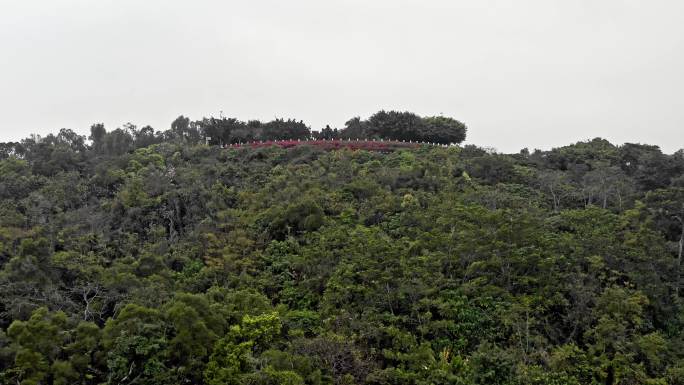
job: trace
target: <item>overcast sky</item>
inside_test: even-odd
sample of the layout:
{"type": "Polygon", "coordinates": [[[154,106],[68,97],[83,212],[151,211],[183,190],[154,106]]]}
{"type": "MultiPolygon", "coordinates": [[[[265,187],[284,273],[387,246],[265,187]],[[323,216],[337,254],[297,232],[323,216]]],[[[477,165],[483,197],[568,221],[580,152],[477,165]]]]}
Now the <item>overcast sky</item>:
{"type": "Polygon", "coordinates": [[[619,144],[629,141],[656,144],[670,153],[684,146],[684,0],[509,0],[337,0],[164,1],[134,0],[0,0],[0,141],[17,140],[33,133],[45,134],[66,127],[85,134],[93,122],[103,122],[110,130],[128,122],[166,130],[174,118],[182,114],[195,119],[223,114],[243,119],[298,118],[317,130],[326,125],[341,127],[352,116],[366,117],[380,109],[410,110],[421,115],[449,115],[469,126],[468,142],[512,153],[524,147],[546,149],[600,136],[619,144]]]}

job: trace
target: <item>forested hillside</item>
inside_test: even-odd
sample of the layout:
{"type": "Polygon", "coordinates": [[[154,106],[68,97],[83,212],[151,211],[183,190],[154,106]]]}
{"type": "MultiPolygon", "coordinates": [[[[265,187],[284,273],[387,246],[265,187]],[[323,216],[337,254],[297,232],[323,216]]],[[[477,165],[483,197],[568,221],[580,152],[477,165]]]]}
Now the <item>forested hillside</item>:
{"type": "Polygon", "coordinates": [[[684,151],[665,155],[655,146],[635,144],[614,145],[600,138],[550,150],[502,154],[473,146],[425,147],[381,153],[345,149],[329,151],[305,145],[292,148],[223,149],[218,145],[265,137],[272,139],[353,137],[358,138],[424,139],[440,143],[461,143],[467,131],[462,123],[445,117],[421,118],[409,113],[381,112],[366,120],[351,119],[343,129],[313,133],[299,121],[243,122],[233,119],[176,120],[166,133],[130,125],[110,132],[101,125],[92,126],[90,140],[65,129],[56,135],[0,145],[0,384],[525,384],[684,384],[684,285],[680,265],[684,235],[684,151]]]}

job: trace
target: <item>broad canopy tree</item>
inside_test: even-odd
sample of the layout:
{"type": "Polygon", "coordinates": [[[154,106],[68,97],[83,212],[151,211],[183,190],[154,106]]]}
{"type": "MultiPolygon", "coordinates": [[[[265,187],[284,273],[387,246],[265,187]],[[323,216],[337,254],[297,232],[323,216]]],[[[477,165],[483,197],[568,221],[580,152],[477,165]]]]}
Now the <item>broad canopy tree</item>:
{"type": "Polygon", "coordinates": [[[347,121],[345,127],[340,133],[342,138],[379,139],[411,141],[419,141],[444,144],[458,144],[465,140],[467,128],[464,124],[452,118],[440,116],[422,117],[410,112],[388,111],[381,110],[364,121],[357,117],[347,121]]]}

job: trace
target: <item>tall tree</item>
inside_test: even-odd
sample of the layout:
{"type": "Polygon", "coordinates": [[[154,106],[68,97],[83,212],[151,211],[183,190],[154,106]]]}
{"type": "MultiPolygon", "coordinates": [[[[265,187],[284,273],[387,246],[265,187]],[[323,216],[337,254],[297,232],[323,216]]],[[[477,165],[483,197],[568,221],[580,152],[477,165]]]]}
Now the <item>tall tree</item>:
{"type": "Polygon", "coordinates": [[[103,148],[104,144],[104,139],[107,133],[105,128],[102,123],[93,124],[90,128],[90,134],[89,138],[93,143],[93,149],[97,152],[101,152],[103,148]]]}
{"type": "Polygon", "coordinates": [[[669,188],[656,190],[648,193],[646,197],[646,203],[663,222],[662,227],[667,238],[676,242],[676,262],[677,271],[675,291],[679,294],[681,283],[681,277],[682,273],[681,268],[684,249],[684,187],[673,187],[669,188]]]}

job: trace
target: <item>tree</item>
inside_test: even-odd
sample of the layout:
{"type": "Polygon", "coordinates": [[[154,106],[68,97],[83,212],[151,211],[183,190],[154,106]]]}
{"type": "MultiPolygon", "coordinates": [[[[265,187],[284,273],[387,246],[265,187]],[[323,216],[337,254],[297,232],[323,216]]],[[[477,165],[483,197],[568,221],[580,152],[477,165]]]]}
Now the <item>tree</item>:
{"type": "Polygon", "coordinates": [[[301,121],[297,121],[293,119],[283,120],[285,119],[276,119],[274,120],[261,125],[261,140],[305,140],[311,137],[310,129],[301,121]]]}
{"type": "Polygon", "coordinates": [[[139,130],[134,132],[134,144],[136,148],[140,148],[149,146],[158,142],[158,139],[153,128],[148,125],[143,127],[139,130]]]}
{"type": "Polygon", "coordinates": [[[170,373],[164,362],[167,343],[162,316],[158,310],[146,308],[135,304],[128,304],[121,311],[115,319],[109,319],[104,327],[102,342],[104,348],[107,353],[107,363],[109,381],[113,383],[132,383],[141,382],[151,384],[162,382],[170,373]]]}
{"type": "Polygon", "coordinates": [[[393,140],[417,141],[421,139],[422,135],[425,130],[425,122],[416,114],[409,112],[387,111],[381,110],[368,118],[369,132],[371,136],[393,140]]]}
{"type": "Polygon", "coordinates": [[[545,170],[540,172],[538,177],[539,179],[540,187],[551,195],[553,211],[558,212],[566,198],[568,198],[572,196],[574,188],[571,183],[571,180],[566,172],[555,170],[545,170]]]}
{"type": "Polygon", "coordinates": [[[650,192],[646,196],[646,204],[655,212],[653,213],[665,221],[663,225],[663,231],[668,239],[676,240],[677,244],[676,259],[676,283],[675,290],[677,295],[679,295],[682,271],[681,272],[682,259],[684,251],[684,187],[672,187],[667,189],[661,189],[650,192]]]}
{"type": "Polygon", "coordinates": [[[361,117],[355,117],[345,122],[345,128],[340,131],[340,139],[367,139],[372,137],[372,133],[370,132],[370,128],[368,122],[359,118],[361,117]]]}
{"type": "Polygon", "coordinates": [[[35,309],[28,321],[14,321],[7,330],[7,334],[13,343],[13,348],[15,352],[15,361],[12,369],[16,382],[25,385],[40,384],[46,382],[46,379],[52,376],[51,368],[58,357],[65,342],[67,323],[66,314],[62,312],[50,313],[46,307],[35,309]]]}
{"type": "Polygon", "coordinates": [[[337,128],[333,129],[328,125],[327,124],[325,128],[324,128],[319,132],[315,132],[313,133],[317,140],[318,139],[331,140],[336,139],[340,139],[340,134],[341,136],[340,130],[339,132],[337,128]]]}
{"type": "MultiPolygon", "coordinates": [[[[589,343],[589,351],[596,366],[594,371],[596,375],[604,384],[638,383],[648,376],[643,371],[643,366],[636,363],[635,356],[638,350],[633,346],[637,341],[637,337],[647,326],[643,316],[643,308],[648,305],[648,299],[641,293],[632,291],[617,287],[610,287],[605,289],[599,298],[595,309],[597,322],[595,326],[586,332],[586,337],[589,343]]],[[[665,347],[660,345],[659,350],[665,347]]]]}
{"type": "Polygon", "coordinates": [[[0,144],[0,160],[6,159],[12,157],[19,157],[23,156],[23,151],[24,151],[23,147],[21,143],[15,142],[4,142],[0,144]]]}
{"type": "Polygon", "coordinates": [[[171,123],[171,131],[176,138],[185,138],[188,132],[190,125],[190,119],[181,115],[171,123]]]}
{"type": "Polygon", "coordinates": [[[382,110],[370,116],[367,120],[362,120],[358,117],[352,118],[345,123],[345,128],[339,132],[342,138],[359,139],[381,139],[403,141],[421,141],[444,144],[460,143],[465,140],[467,128],[463,123],[449,117],[437,116],[423,118],[411,112],[389,111],[382,110]]]}
{"type": "MultiPolygon", "coordinates": [[[[237,385],[243,383],[242,379],[256,370],[254,357],[266,349],[279,335],[281,331],[281,323],[276,313],[252,317],[248,315],[244,317],[240,325],[233,325],[227,335],[217,341],[204,374],[206,385],[237,385]]],[[[298,383],[295,379],[290,379],[285,383],[298,383]]]]}
{"type": "Polygon", "coordinates": [[[460,143],[465,140],[467,129],[466,125],[459,121],[449,117],[437,116],[423,118],[425,128],[423,133],[420,136],[422,141],[444,144],[460,143]]]}
{"type": "MultiPolygon", "coordinates": [[[[592,170],[586,173],[582,179],[583,189],[586,204],[599,203],[602,208],[608,208],[609,198],[614,194],[620,199],[623,195],[620,188],[623,187],[620,182],[625,179],[619,167],[614,166],[610,166],[604,162],[597,162],[592,165],[592,170]]],[[[622,205],[622,199],[619,200],[620,208],[622,205]]]]}
{"type": "Polygon", "coordinates": [[[669,183],[672,176],[676,174],[673,169],[674,165],[669,157],[662,153],[658,146],[627,143],[619,148],[620,166],[626,173],[634,179],[637,186],[643,191],[653,190],[666,187],[669,183]]]}
{"type": "Polygon", "coordinates": [[[201,382],[205,359],[209,356],[210,350],[217,338],[217,333],[223,333],[221,320],[213,314],[208,300],[201,296],[181,293],[177,295],[165,310],[165,316],[173,328],[172,337],[169,341],[169,357],[172,361],[172,366],[180,368],[179,376],[185,381],[196,383],[201,382]]]}
{"type": "Polygon", "coordinates": [[[104,139],[107,133],[105,128],[102,123],[93,124],[90,128],[91,133],[88,139],[93,142],[93,147],[94,151],[98,153],[102,151],[104,144],[104,139]]]}
{"type": "Polygon", "coordinates": [[[106,134],[103,140],[103,147],[106,154],[116,156],[121,155],[126,153],[131,149],[133,142],[133,138],[130,132],[124,129],[118,128],[106,134]]]}

